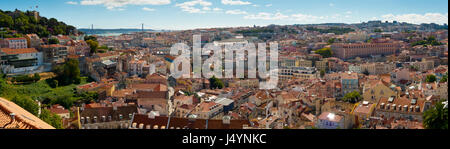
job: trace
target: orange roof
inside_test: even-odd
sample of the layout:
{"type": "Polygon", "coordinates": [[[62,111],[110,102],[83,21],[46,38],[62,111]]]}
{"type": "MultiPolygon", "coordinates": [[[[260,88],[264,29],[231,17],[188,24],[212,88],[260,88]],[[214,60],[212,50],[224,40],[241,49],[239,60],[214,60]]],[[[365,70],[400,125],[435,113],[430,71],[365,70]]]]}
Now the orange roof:
{"type": "Polygon", "coordinates": [[[0,49],[1,52],[6,54],[9,55],[23,54],[30,53],[38,53],[38,51],[34,48],[17,49],[4,48],[5,49],[0,49]]]}

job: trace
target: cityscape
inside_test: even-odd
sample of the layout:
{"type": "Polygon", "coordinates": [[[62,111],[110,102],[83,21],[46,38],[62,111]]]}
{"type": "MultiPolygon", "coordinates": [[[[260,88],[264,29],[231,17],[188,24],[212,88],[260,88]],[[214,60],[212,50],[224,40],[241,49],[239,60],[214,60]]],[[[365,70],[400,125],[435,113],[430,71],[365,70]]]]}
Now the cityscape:
{"type": "Polygon", "coordinates": [[[251,129],[448,129],[448,1],[439,0],[425,1],[369,1],[365,4],[354,0],[312,2],[308,1],[280,0],[257,1],[253,0],[55,0],[18,0],[0,2],[0,132],[5,129],[251,129]]]}

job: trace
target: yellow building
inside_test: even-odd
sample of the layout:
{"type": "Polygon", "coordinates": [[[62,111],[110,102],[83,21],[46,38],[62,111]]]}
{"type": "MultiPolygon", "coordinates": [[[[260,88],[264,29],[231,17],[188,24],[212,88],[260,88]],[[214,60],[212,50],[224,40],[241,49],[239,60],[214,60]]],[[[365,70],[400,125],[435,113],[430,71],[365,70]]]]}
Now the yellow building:
{"type": "Polygon", "coordinates": [[[397,94],[394,90],[387,86],[387,83],[385,83],[380,80],[369,80],[364,84],[363,95],[364,101],[368,101],[372,103],[378,103],[378,100],[383,97],[386,98],[388,98],[394,96],[395,96],[396,98],[397,94]]]}

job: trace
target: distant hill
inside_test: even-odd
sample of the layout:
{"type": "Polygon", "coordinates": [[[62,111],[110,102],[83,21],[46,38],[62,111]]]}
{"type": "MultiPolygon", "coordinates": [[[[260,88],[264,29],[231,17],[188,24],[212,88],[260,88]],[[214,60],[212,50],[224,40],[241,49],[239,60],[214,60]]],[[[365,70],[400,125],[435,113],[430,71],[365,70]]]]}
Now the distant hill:
{"type": "MultiPolygon", "coordinates": [[[[97,29],[91,30],[93,29],[88,29],[82,28],[84,29],[79,29],[79,31],[83,32],[88,35],[117,35],[130,33],[135,32],[140,32],[143,30],[141,29],[97,29]]],[[[156,30],[148,29],[144,29],[144,31],[149,32],[153,32],[156,30]]]]}
{"type": "Polygon", "coordinates": [[[39,13],[35,11],[28,11],[24,12],[19,10],[11,11],[4,11],[0,9],[0,28],[8,28],[17,31],[20,35],[13,35],[16,36],[21,36],[20,34],[31,34],[33,33],[38,35],[41,37],[48,37],[51,35],[72,35],[78,33],[76,28],[74,26],[68,25],[63,22],[61,22],[54,18],[47,19],[46,17],[39,16],[39,13]]]}

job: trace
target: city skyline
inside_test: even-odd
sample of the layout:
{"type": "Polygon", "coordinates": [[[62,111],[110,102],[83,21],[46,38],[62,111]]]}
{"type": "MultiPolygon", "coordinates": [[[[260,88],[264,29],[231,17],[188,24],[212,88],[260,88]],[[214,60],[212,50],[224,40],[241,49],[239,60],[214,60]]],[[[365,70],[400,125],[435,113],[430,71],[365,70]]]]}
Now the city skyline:
{"type": "Polygon", "coordinates": [[[24,10],[38,10],[43,17],[56,18],[78,28],[90,28],[93,23],[95,28],[100,29],[129,28],[140,28],[143,22],[145,29],[155,29],[180,30],[202,28],[229,27],[251,26],[255,25],[262,26],[273,24],[281,25],[300,24],[343,23],[358,23],[373,20],[406,22],[415,24],[426,23],[432,23],[443,24],[448,22],[448,1],[438,0],[426,1],[410,1],[406,2],[402,0],[396,1],[389,0],[375,1],[362,1],[348,0],[342,1],[330,0],[316,1],[312,2],[288,0],[277,1],[273,0],[260,1],[250,0],[132,0],[128,1],[110,0],[48,0],[44,1],[36,0],[18,0],[16,1],[4,1],[0,2],[0,9],[7,11],[11,11],[15,9],[24,10]]]}

